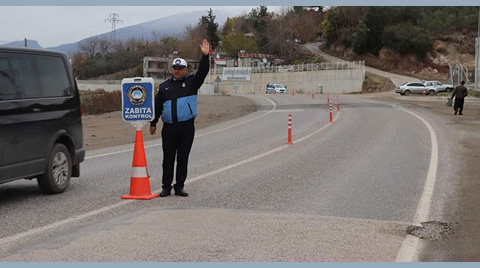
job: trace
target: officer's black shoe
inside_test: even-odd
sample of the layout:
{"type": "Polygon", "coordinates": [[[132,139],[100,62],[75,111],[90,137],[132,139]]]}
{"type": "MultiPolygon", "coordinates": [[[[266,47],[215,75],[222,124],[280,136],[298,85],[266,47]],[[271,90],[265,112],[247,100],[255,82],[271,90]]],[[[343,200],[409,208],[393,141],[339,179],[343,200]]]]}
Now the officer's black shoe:
{"type": "Polygon", "coordinates": [[[461,113],[460,111],[459,115],[463,115],[462,111],[461,113]]]}
{"type": "Polygon", "coordinates": [[[182,189],[178,189],[180,190],[175,190],[175,195],[181,196],[183,197],[187,197],[188,195],[189,194],[182,189]]]}
{"type": "Polygon", "coordinates": [[[160,192],[159,196],[161,197],[165,197],[171,195],[171,190],[164,189],[160,192]]]}

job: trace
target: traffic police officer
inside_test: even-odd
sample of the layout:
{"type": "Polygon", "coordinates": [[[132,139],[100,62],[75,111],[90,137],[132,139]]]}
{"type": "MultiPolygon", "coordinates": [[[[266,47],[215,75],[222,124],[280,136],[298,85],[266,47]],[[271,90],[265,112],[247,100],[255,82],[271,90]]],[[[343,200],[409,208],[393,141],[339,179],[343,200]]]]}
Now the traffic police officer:
{"type": "Polygon", "coordinates": [[[176,195],[184,197],[188,196],[188,193],[184,191],[184,185],[187,175],[188,158],[193,143],[195,131],[194,124],[194,120],[197,114],[197,94],[209,71],[209,58],[210,46],[208,41],[205,38],[200,46],[201,51],[203,55],[200,61],[198,70],[195,74],[187,76],[187,64],[185,60],[180,58],[174,59],[172,64],[173,70],[173,74],[171,78],[160,84],[158,93],[155,98],[155,117],[150,124],[150,132],[153,136],[156,131],[156,125],[161,115],[163,124],[162,133],[163,165],[162,190],[159,197],[165,197],[171,194],[174,170],[175,157],[177,158],[176,183],[173,187],[176,195]]]}

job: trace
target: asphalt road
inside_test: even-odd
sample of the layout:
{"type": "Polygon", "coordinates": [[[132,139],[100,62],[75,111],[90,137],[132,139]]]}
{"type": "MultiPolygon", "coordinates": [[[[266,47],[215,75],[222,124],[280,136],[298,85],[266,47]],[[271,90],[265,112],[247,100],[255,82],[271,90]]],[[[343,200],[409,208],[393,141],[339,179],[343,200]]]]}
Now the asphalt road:
{"type": "MultiPolygon", "coordinates": [[[[197,131],[191,155],[186,189],[191,195],[186,198],[173,196],[145,201],[128,201],[120,199],[129,189],[133,144],[89,152],[82,166],[82,177],[73,179],[67,192],[53,196],[42,195],[34,181],[21,181],[0,185],[0,212],[2,223],[0,234],[0,261],[395,261],[406,237],[405,229],[411,224],[421,198],[430,164],[431,142],[427,127],[418,118],[387,103],[353,98],[341,97],[341,113],[334,112],[335,122],[328,124],[328,108],[324,95],[311,100],[310,96],[268,95],[252,96],[260,106],[259,111],[244,117],[197,131]],[[293,145],[286,145],[287,115],[293,114],[293,145]]],[[[151,185],[155,193],[159,192],[161,184],[161,146],[157,143],[145,143],[151,185]]]]}

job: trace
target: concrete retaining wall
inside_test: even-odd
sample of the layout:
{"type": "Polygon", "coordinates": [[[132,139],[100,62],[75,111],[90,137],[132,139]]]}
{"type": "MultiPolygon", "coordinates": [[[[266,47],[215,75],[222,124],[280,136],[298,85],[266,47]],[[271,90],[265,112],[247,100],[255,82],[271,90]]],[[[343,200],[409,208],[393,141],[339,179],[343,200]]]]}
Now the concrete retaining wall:
{"type": "MultiPolygon", "coordinates": [[[[253,73],[251,82],[234,82],[224,81],[213,84],[218,88],[218,93],[239,94],[258,94],[265,93],[267,83],[279,83],[287,86],[287,93],[295,92],[298,93],[315,93],[328,92],[341,94],[346,93],[361,92],[363,83],[365,78],[365,73],[363,69],[352,69],[348,70],[331,70],[311,71],[297,72],[275,73],[253,73]]],[[[209,75],[205,80],[212,83],[216,80],[217,76],[221,79],[221,75],[209,75]]]]}
{"type": "MultiPolygon", "coordinates": [[[[292,92],[310,94],[314,92],[319,93],[329,92],[340,94],[356,92],[361,92],[363,83],[365,78],[365,71],[364,66],[359,66],[353,69],[297,71],[293,72],[252,73],[250,82],[225,81],[217,82],[213,82],[222,78],[222,74],[209,74],[205,80],[204,84],[199,91],[200,94],[265,94],[267,83],[280,83],[286,85],[288,94],[292,92]]],[[[121,81],[89,80],[76,80],[80,90],[93,90],[102,89],[106,91],[121,90],[121,81]]],[[[158,88],[159,83],[164,81],[155,81],[155,88],[158,88]]]]}

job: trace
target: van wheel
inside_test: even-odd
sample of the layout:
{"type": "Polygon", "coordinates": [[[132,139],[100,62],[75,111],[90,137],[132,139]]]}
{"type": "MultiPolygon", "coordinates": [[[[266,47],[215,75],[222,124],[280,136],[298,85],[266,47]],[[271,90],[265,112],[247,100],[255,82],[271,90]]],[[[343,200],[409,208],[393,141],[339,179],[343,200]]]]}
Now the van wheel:
{"type": "Polygon", "coordinates": [[[56,194],[64,192],[68,186],[70,182],[72,171],[72,162],[70,154],[67,148],[62,144],[57,143],[53,148],[47,163],[47,167],[45,173],[37,178],[38,185],[44,193],[51,194],[56,194]]]}
{"type": "Polygon", "coordinates": [[[435,95],[436,95],[434,90],[430,90],[428,93],[428,95],[434,96],[435,95]]]}

